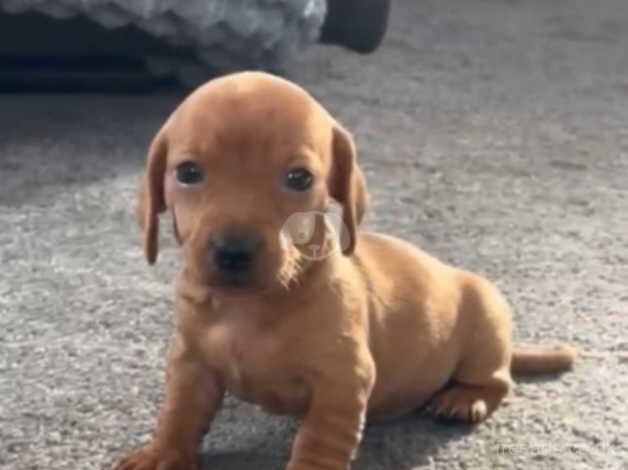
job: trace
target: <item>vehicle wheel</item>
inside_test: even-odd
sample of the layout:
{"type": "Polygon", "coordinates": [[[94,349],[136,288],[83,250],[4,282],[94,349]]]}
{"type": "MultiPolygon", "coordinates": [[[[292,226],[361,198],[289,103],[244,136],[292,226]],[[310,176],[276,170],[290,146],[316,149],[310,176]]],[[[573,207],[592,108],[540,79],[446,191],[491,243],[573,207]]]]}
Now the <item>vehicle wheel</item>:
{"type": "Polygon", "coordinates": [[[335,44],[343,46],[360,53],[369,53],[374,51],[381,43],[385,35],[389,17],[391,0],[328,0],[327,12],[320,36],[320,42],[328,44],[335,44]]]}

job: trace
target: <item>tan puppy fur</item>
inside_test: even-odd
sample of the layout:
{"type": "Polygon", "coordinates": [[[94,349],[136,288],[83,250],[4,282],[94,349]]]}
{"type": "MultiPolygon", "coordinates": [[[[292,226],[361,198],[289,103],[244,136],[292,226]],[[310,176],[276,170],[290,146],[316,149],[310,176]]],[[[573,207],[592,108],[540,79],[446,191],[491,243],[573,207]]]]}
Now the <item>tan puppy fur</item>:
{"type": "MultiPolygon", "coordinates": [[[[226,391],[273,412],[295,414],[302,417],[287,469],[291,470],[347,469],[358,447],[366,417],[390,418],[423,406],[431,414],[477,423],[491,414],[511,387],[511,371],[550,372],[569,368],[575,356],[570,348],[513,350],[511,316],[507,303],[491,283],[476,275],[449,266],[403,241],[379,234],[356,231],[364,212],[366,192],[351,136],[304,90],[282,79],[260,73],[240,73],[211,81],[190,95],[170,117],[151,144],[138,213],[144,230],[146,255],[151,264],[157,257],[158,214],[169,209],[175,221],[175,234],[183,249],[183,264],[177,281],[176,327],[168,358],[166,398],[152,443],[119,462],[119,470],[187,470],[198,468],[198,449],[226,391]],[[309,260],[281,229],[292,213],[327,210],[334,201],[340,204],[348,238],[343,251],[331,250],[323,260],[309,260]],[[244,283],[225,279],[214,261],[218,237],[235,232],[255,241],[254,257],[244,283]],[[312,175],[312,186],[299,192],[286,186],[286,174],[295,168],[306,168],[312,175]],[[183,161],[194,161],[202,171],[202,181],[185,186],[177,180],[177,168],[183,161]]],[[[312,235],[320,245],[330,244],[325,224],[312,235]]]]}

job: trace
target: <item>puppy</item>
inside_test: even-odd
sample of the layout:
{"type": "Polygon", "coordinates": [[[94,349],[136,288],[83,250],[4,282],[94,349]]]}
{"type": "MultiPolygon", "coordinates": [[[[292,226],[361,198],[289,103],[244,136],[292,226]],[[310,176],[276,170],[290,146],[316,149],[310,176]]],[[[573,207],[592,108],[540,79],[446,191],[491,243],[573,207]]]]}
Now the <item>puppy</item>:
{"type": "Polygon", "coordinates": [[[176,285],[176,326],[168,357],[166,397],[152,442],[118,463],[118,470],[187,470],[199,468],[198,449],[227,391],[272,412],[302,416],[287,470],[346,470],[357,450],[366,417],[391,418],[421,407],[433,415],[476,423],[491,415],[511,387],[511,372],[556,372],[569,368],[575,356],[571,347],[514,349],[510,309],[496,288],[482,277],[447,265],[405,242],[391,237],[356,230],[366,208],[366,191],[351,135],[304,90],[285,80],[262,73],[247,72],[214,79],[191,94],[168,119],[150,145],[138,211],[144,234],[145,255],[152,265],[158,254],[158,214],[170,210],[176,238],[182,246],[183,261],[176,285]],[[339,230],[322,221],[336,203],[341,209],[339,230]]]}

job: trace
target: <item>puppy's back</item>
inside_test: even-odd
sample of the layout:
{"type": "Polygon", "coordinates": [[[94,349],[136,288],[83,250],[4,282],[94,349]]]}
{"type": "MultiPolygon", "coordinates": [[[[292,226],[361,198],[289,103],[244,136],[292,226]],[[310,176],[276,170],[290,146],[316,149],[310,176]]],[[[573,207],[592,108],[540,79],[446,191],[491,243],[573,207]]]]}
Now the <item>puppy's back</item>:
{"type": "Polygon", "coordinates": [[[377,293],[381,296],[388,297],[390,290],[394,290],[396,297],[407,293],[410,298],[418,296],[422,297],[444,288],[448,290],[453,277],[457,276],[458,270],[446,264],[415,246],[401,239],[387,235],[373,232],[360,232],[354,259],[377,293]]]}

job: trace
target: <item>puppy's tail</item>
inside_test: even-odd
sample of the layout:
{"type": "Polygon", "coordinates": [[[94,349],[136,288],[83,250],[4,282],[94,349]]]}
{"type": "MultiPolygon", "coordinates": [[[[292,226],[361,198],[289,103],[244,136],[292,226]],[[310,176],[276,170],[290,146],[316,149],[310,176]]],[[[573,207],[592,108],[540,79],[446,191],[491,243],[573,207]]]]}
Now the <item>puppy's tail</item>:
{"type": "Polygon", "coordinates": [[[517,345],[514,349],[512,357],[511,370],[514,375],[521,375],[551,373],[555,373],[565,371],[571,369],[577,356],[576,349],[568,345],[562,345],[555,347],[538,346],[534,345],[527,346],[517,345]]]}

